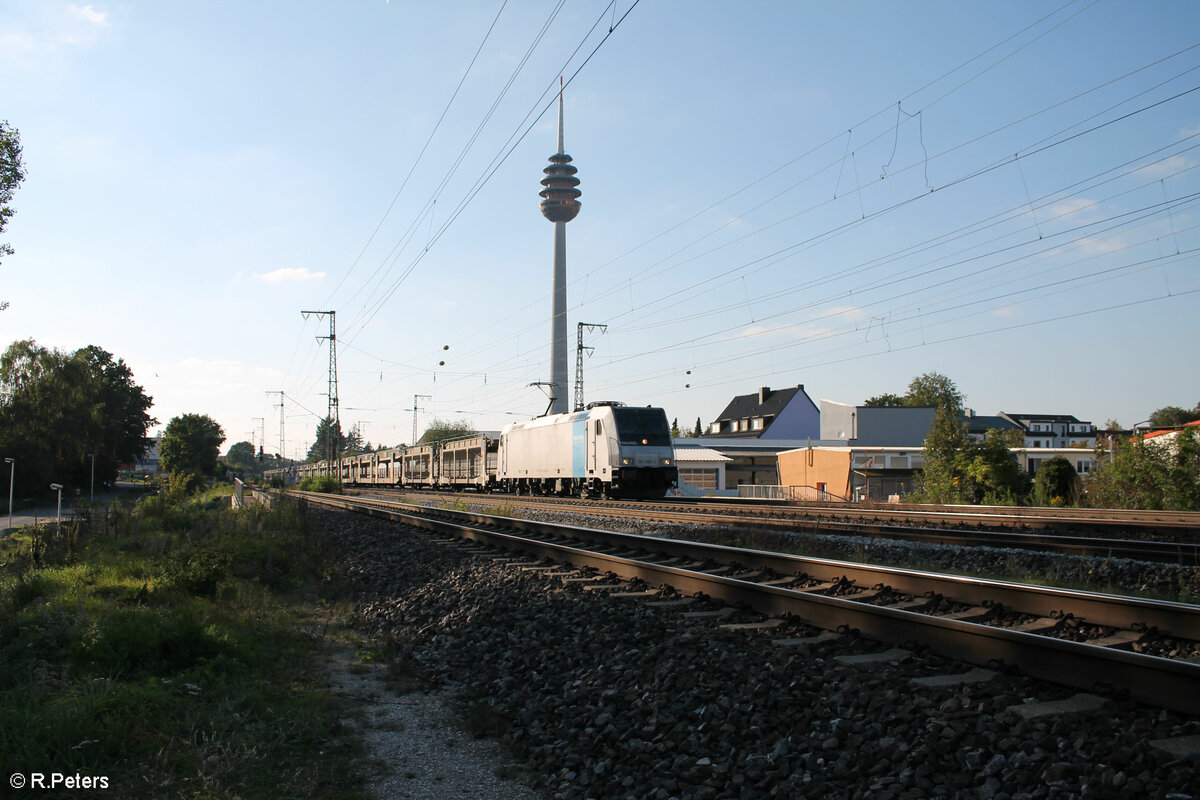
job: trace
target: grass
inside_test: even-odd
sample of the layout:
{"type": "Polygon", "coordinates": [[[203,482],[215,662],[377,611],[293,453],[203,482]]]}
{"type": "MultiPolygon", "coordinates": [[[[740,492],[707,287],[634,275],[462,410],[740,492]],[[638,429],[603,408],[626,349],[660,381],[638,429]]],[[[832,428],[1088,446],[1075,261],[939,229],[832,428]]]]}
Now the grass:
{"type": "Polygon", "coordinates": [[[118,507],[65,527],[62,535],[25,529],[0,545],[0,760],[10,772],[105,776],[112,795],[130,798],[270,798],[293,796],[356,798],[365,797],[360,778],[361,743],[338,722],[347,715],[328,688],[321,659],[322,643],[347,631],[351,616],[326,544],[309,525],[301,505],[286,503],[272,511],[257,508],[229,511],[219,490],[188,499],[154,496],[129,509],[118,507]]]}

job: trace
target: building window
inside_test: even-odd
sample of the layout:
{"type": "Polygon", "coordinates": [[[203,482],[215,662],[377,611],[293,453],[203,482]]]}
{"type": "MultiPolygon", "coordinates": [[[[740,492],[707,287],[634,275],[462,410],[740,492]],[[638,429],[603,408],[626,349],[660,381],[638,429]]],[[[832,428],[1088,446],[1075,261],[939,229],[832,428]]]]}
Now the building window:
{"type": "Polygon", "coordinates": [[[1090,459],[1079,459],[1076,463],[1076,470],[1078,474],[1085,475],[1092,473],[1093,461],[1090,459]]]}
{"type": "Polygon", "coordinates": [[[762,430],[764,426],[764,422],[763,418],[755,418],[751,420],[751,428],[754,430],[762,430]]]}
{"type": "Polygon", "coordinates": [[[710,425],[710,433],[715,434],[720,433],[721,427],[721,422],[715,422],[710,425]]]}

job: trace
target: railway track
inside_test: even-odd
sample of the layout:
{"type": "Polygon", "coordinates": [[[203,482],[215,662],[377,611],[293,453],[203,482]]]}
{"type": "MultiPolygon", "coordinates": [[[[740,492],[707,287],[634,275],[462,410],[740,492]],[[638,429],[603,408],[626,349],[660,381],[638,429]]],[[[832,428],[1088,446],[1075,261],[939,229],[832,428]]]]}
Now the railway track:
{"type": "MultiPolygon", "coordinates": [[[[749,523],[759,527],[785,531],[824,534],[847,534],[897,540],[965,546],[983,546],[1059,553],[1067,555],[1123,558],[1200,567],[1200,531],[1179,525],[1172,528],[1175,538],[1166,541],[1062,534],[1050,532],[1025,532],[1006,529],[928,527],[919,518],[909,524],[844,521],[811,516],[804,510],[716,504],[597,502],[560,498],[527,498],[505,495],[502,502],[510,508],[653,521],[715,526],[743,526],[749,523]]],[[[438,498],[460,498],[464,496],[437,494],[438,498]]]]}
{"type": "Polygon", "coordinates": [[[552,569],[565,563],[596,589],[686,605],[688,596],[702,596],[756,612],[763,619],[742,624],[767,626],[787,617],[830,631],[851,630],[887,643],[921,643],[940,653],[977,665],[1013,665],[1033,677],[1085,688],[1104,686],[1125,691],[1144,702],[1200,714],[1200,606],[1058,589],[671,540],[396,503],[382,500],[296,493],[311,503],[373,515],[518,554],[528,568],[552,569]]]}

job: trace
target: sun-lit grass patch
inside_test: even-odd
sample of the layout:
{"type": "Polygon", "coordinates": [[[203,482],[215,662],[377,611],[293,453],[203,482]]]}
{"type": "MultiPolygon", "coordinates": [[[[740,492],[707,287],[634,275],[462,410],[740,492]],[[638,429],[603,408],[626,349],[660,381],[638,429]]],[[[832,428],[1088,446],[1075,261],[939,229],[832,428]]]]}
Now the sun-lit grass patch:
{"type": "Polygon", "coordinates": [[[0,544],[0,761],[13,773],[53,772],[107,777],[112,796],[139,798],[362,797],[359,741],[340,725],[345,713],[329,690],[320,660],[323,644],[348,628],[352,613],[324,540],[308,525],[302,506],[287,502],[272,511],[254,507],[231,512],[220,490],[191,498],[144,497],[135,510],[96,514],[76,525],[71,537],[27,530],[0,544]]]}

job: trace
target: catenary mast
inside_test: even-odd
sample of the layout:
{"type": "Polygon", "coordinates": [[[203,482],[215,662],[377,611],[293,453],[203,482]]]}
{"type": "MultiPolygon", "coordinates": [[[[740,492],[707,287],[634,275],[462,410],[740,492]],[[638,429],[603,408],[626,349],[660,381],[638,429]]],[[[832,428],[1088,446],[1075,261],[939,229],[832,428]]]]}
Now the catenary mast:
{"type": "Polygon", "coordinates": [[[541,181],[543,189],[539,194],[543,199],[540,205],[543,214],[555,226],[552,321],[551,382],[552,399],[548,413],[564,413],[568,411],[566,280],[566,243],[565,224],[576,217],[581,208],[579,182],[575,175],[578,169],[571,165],[572,158],[564,152],[563,117],[563,99],[560,79],[557,153],[549,157],[550,164],[543,170],[545,176],[541,181]]]}

